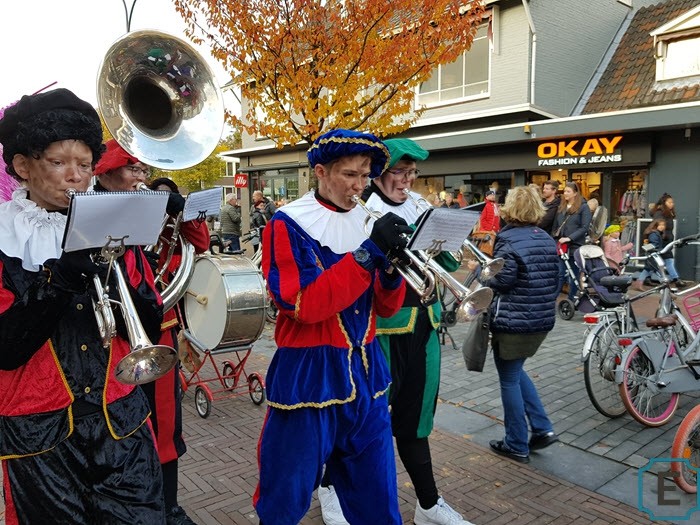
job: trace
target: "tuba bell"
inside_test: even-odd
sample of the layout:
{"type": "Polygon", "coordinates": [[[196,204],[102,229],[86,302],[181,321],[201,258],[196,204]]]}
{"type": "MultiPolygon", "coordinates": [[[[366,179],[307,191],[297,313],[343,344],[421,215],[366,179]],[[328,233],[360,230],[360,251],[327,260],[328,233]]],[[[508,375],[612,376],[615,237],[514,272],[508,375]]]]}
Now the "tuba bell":
{"type": "Polygon", "coordinates": [[[151,30],[144,30],[125,34],[112,45],[102,60],[97,81],[97,101],[105,123],[114,138],[126,151],[146,164],[158,168],[170,170],[184,169],[199,163],[209,156],[220,140],[224,122],[223,98],[210,68],[192,46],[184,41],[162,32],[151,30]]]}
{"type": "MultiPolygon", "coordinates": [[[[224,122],[223,98],[209,66],[190,44],[169,34],[152,30],[129,32],[113,43],[103,58],[97,78],[97,98],[99,110],[109,131],[123,149],[149,166],[169,170],[185,169],[200,163],[210,155],[220,140],[224,122]]],[[[123,313],[131,322],[129,336],[132,352],[119,363],[119,381],[138,384],[149,382],[168,372],[178,361],[170,358],[169,348],[151,344],[147,339],[133,307],[127,306],[123,313]],[[153,367],[153,352],[159,353],[160,365],[153,367]],[[156,368],[156,373],[144,373],[156,368]]],[[[170,262],[175,245],[180,243],[182,254],[180,266],[174,277],[161,291],[165,311],[173,307],[185,294],[194,269],[194,248],[179,232],[181,217],[173,223],[169,241],[161,236],[158,250],[167,250],[166,260],[156,274],[160,282],[170,262]]],[[[110,321],[104,321],[105,306],[98,303],[95,308],[102,339],[111,339],[110,321]]],[[[114,272],[119,281],[119,270],[114,262],[114,272]]],[[[98,289],[98,298],[105,294],[98,289]]],[[[166,215],[163,226],[169,223],[166,215]]]]}

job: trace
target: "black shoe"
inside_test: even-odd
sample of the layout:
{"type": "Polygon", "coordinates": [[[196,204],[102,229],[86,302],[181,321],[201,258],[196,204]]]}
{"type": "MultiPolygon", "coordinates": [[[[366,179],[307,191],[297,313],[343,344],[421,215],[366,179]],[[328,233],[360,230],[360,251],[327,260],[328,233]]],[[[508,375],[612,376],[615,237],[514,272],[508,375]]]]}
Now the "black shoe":
{"type": "Polygon", "coordinates": [[[682,288],[687,286],[688,284],[688,283],[680,279],[675,279],[677,280],[672,281],[677,287],[682,288]]]}
{"type": "Polygon", "coordinates": [[[196,523],[187,515],[182,507],[178,505],[168,510],[166,514],[166,525],[196,525],[196,523]]]}
{"type": "Polygon", "coordinates": [[[503,441],[491,440],[489,444],[492,450],[496,453],[502,456],[507,457],[521,463],[529,463],[530,459],[529,455],[517,453],[511,450],[507,447],[503,441]]]}
{"type": "Polygon", "coordinates": [[[558,436],[553,432],[549,432],[541,435],[533,435],[529,442],[529,450],[538,450],[543,449],[559,441],[558,436]]]}

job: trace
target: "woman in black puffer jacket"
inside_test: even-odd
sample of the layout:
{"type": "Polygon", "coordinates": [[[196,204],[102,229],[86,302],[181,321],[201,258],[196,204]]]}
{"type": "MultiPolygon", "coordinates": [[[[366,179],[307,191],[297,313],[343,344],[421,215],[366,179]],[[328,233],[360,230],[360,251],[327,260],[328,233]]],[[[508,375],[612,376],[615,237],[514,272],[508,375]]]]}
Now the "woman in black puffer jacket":
{"type": "Polygon", "coordinates": [[[555,302],[558,292],[559,261],[554,240],[536,225],[546,212],[537,193],[528,187],[515,187],[508,194],[500,213],[507,224],[496,236],[494,256],[506,260],[503,269],[494,277],[483,283],[497,293],[491,306],[492,314],[491,325],[493,353],[498,374],[504,411],[505,435],[503,440],[490,442],[491,448],[497,453],[522,462],[529,462],[529,451],[540,449],[559,441],[532,382],[523,368],[525,359],[534,355],[555,322],[555,302]],[[528,441],[528,422],[533,435],[528,441]]]}

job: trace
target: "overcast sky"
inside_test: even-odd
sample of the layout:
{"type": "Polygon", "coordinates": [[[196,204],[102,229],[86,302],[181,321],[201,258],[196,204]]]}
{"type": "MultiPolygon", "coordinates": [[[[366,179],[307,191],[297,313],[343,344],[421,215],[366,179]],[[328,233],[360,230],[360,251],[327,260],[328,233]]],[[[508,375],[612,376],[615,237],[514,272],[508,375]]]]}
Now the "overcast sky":
{"type": "MultiPolygon", "coordinates": [[[[92,104],[96,104],[96,77],[102,59],[112,43],[126,32],[126,20],[122,0],[0,0],[2,27],[0,31],[0,107],[5,106],[26,94],[30,94],[55,81],[58,87],[68,88],[92,104]]],[[[137,0],[132,19],[131,30],[156,29],[184,39],[184,23],[170,0],[137,0]]],[[[219,85],[224,84],[230,79],[221,66],[211,57],[206,49],[197,48],[213,70],[219,85]]],[[[224,97],[227,108],[237,113],[237,104],[233,95],[229,94],[224,97]]],[[[127,8],[131,7],[133,0],[126,0],[127,8]]]]}

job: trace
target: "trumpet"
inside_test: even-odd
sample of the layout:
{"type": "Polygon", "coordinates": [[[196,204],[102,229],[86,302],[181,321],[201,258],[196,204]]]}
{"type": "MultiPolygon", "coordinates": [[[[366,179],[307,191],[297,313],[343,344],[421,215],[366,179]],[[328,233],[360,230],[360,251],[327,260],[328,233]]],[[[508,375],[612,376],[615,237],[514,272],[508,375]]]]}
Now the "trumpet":
{"type": "MultiPolygon", "coordinates": [[[[412,269],[409,265],[404,264],[397,258],[391,261],[395,269],[400,274],[419,296],[422,302],[427,302],[434,293],[436,283],[434,275],[428,272],[424,272],[420,274],[412,269]]],[[[380,212],[368,208],[359,196],[355,195],[351,199],[366,212],[367,216],[365,219],[365,232],[369,238],[369,231],[368,226],[371,219],[377,220],[383,216],[380,212]]],[[[423,261],[411,251],[404,249],[404,252],[409,261],[419,267],[423,267],[423,261]]]]}
{"type": "MultiPolygon", "coordinates": [[[[481,267],[481,275],[485,280],[494,276],[504,267],[504,260],[501,258],[492,258],[483,253],[472,241],[467,238],[463,241],[462,247],[468,249],[474,256],[481,267]]],[[[411,201],[415,204],[416,208],[419,212],[424,212],[432,206],[423,198],[416,199],[406,187],[403,191],[411,201]]],[[[454,257],[461,262],[461,252],[459,257],[454,257]]],[[[475,275],[472,280],[476,277],[475,275]]]]}
{"type": "MultiPolygon", "coordinates": [[[[424,280],[430,281],[433,285],[428,289],[417,289],[412,279],[419,274],[409,267],[403,265],[397,261],[391,261],[394,266],[420,296],[423,303],[427,302],[433,296],[436,281],[440,281],[456,298],[460,305],[456,312],[456,319],[461,322],[470,321],[474,319],[478,313],[489,306],[493,298],[493,291],[488,288],[482,288],[472,291],[465,287],[436,262],[431,254],[420,250],[415,255],[411,250],[403,249],[406,255],[413,265],[420,270],[420,275],[424,275],[424,280]],[[405,276],[409,274],[410,279],[405,276]]],[[[369,220],[381,218],[382,214],[376,210],[372,210],[358,197],[354,195],[353,199],[367,214],[365,221],[365,233],[369,234],[369,220]]]]}
{"type": "MultiPolygon", "coordinates": [[[[167,345],[155,345],[151,343],[139,319],[125,279],[117,260],[125,251],[124,238],[117,239],[118,243],[113,245],[115,240],[108,236],[108,243],[100,250],[100,255],[108,264],[106,283],[108,283],[111,272],[115,274],[118,301],[110,298],[109,284],[103,284],[97,274],[92,276],[97,298],[92,300],[98,331],[102,340],[103,347],[108,348],[117,333],[115,317],[112,308],[113,303],[120,306],[125,324],[131,352],[119,361],[115,369],[115,376],[122,383],[135,385],[148,383],[165,375],[176,365],[178,358],[176,351],[167,345]]],[[[69,199],[75,194],[75,190],[69,188],[65,193],[69,199]]]]}

